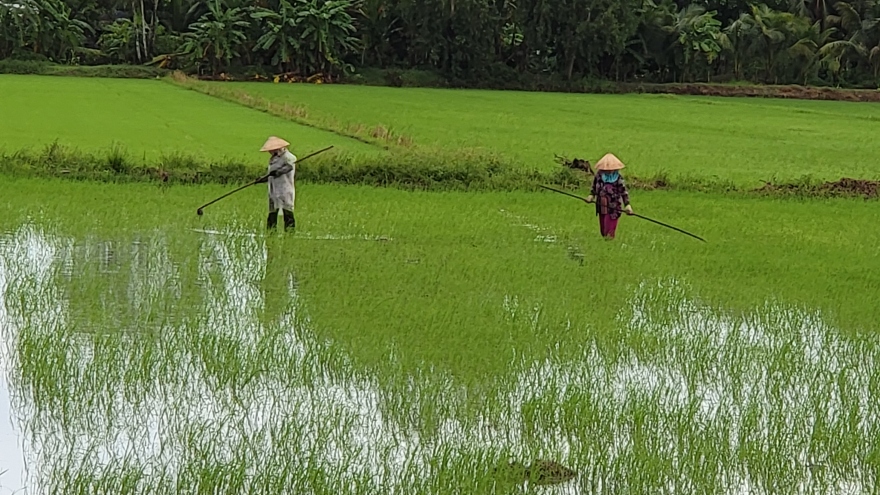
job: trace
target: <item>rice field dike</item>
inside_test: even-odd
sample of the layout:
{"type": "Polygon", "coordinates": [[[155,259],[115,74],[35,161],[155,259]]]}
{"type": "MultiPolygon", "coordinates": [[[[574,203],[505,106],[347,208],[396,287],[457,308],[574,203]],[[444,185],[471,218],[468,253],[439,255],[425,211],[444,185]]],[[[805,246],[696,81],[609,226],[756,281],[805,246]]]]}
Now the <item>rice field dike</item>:
{"type": "Polygon", "coordinates": [[[143,494],[191,493],[428,494],[870,494],[880,490],[880,238],[876,154],[880,107],[859,103],[646,95],[583,95],[296,84],[203,82],[179,76],[150,80],[1,75],[0,97],[0,493],[143,494]],[[706,243],[637,217],[622,215],[614,241],[601,238],[594,205],[539,188],[543,184],[586,197],[592,178],[571,165],[575,157],[594,163],[607,151],[621,157],[634,212],[696,234],[706,243]],[[270,134],[286,138],[297,157],[333,145],[296,168],[296,231],[266,230],[266,185],[248,187],[195,213],[198,207],[266,173],[267,156],[257,151],[270,134]]]}

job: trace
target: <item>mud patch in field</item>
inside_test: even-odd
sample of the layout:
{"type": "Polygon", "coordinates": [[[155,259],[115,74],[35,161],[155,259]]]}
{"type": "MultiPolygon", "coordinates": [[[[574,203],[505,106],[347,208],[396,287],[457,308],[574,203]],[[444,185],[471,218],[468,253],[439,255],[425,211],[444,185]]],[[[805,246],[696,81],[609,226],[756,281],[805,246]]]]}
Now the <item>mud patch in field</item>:
{"type": "Polygon", "coordinates": [[[758,85],[742,86],[736,86],[716,84],[622,84],[619,88],[621,92],[655,93],[681,95],[735,97],[754,97],[817,100],[847,101],[856,102],[880,102],[880,92],[873,90],[845,89],[810,87],[795,85],[784,85],[762,86],[758,85]]]}
{"type": "Polygon", "coordinates": [[[880,189],[880,181],[872,180],[848,178],[842,178],[837,181],[816,184],[804,183],[772,184],[768,182],[760,188],[756,189],[756,192],[768,194],[781,194],[838,197],[850,197],[854,196],[867,198],[876,198],[880,189]]]}

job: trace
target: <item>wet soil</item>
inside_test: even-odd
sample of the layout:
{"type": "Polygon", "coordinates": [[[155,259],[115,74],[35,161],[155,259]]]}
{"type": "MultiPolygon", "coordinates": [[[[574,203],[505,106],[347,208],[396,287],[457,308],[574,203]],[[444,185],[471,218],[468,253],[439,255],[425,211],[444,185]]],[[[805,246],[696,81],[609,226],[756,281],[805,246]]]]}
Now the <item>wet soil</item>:
{"type": "Polygon", "coordinates": [[[756,192],[770,194],[785,194],[817,196],[830,196],[850,197],[854,196],[867,198],[877,198],[880,191],[880,181],[849,178],[842,178],[837,181],[814,184],[777,184],[767,183],[760,188],[756,189],[756,192]]]}
{"type": "Polygon", "coordinates": [[[254,81],[261,82],[290,83],[313,83],[317,84],[338,82],[338,79],[328,74],[316,73],[318,74],[305,75],[294,72],[287,72],[273,75],[268,77],[258,74],[247,76],[239,74],[231,74],[223,72],[217,75],[206,74],[202,74],[195,76],[197,79],[205,81],[229,81],[250,82],[254,81]]]}
{"type": "Polygon", "coordinates": [[[620,88],[621,92],[629,92],[659,94],[695,95],[710,96],[735,97],[753,97],[841,101],[864,102],[880,102],[880,90],[856,89],[847,89],[824,87],[814,87],[794,85],[782,85],[764,86],[760,85],[738,86],[715,84],[683,84],[622,84],[620,88]]]}
{"type": "Polygon", "coordinates": [[[556,462],[547,460],[537,459],[531,465],[527,466],[519,462],[512,462],[500,468],[495,468],[494,472],[503,480],[507,481],[520,482],[529,481],[533,484],[538,485],[547,485],[563,483],[572,479],[579,475],[576,471],[556,462]]]}
{"type": "Polygon", "coordinates": [[[595,174],[589,161],[584,159],[578,158],[568,159],[559,155],[555,155],[555,161],[564,167],[585,172],[591,175],[595,174]]]}
{"type": "MultiPolygon", "coordinates": [[[[588,92],[624,94],[635,93],[690,95],[732,97],[752,97],[865,102],[880,102],[880,89],[857,89],[792,85],[763,85],[759,84],[737,85],[710,83],[655,83],[624,82],[620,83],[610,83],[600,88],[594,88],[588,92]]],[[[337,83],[344,82],[338,77],[334,77],[328,74],[302,74],[294,72],[288,72],[269,76],[220,73],[219,75],[197,75],[200,80],[223,81],[245,81],[297,83],[337,83]]],[[[388,86],[402,86],[399,75],[391,74],[388,86]]]]}

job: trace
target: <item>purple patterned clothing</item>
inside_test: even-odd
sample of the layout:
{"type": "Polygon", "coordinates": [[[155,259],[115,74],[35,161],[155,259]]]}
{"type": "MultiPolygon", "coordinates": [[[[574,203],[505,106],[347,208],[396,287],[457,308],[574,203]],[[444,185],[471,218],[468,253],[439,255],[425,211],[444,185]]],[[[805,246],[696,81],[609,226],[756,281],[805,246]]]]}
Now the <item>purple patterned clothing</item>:
{"type": "Polygon", "coordinates": [[[597,215],[609,215],[611,219],[618,219],[621,215],[621,211],[629,202],[628,191],[621,176],[616,182],[606,183],[600,178],[601,173],[597,173],[594,177],[591,193],[595,198],[596,208],[597,215]]]}

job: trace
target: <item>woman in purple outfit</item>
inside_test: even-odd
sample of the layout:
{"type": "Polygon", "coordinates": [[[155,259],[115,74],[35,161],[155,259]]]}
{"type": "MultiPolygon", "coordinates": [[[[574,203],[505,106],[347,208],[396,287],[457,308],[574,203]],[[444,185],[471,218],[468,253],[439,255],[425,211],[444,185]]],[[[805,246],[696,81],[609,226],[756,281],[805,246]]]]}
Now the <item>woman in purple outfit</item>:
{"type": "Polygon", "coordinates": [[[632,216],[633,210],[629,201],[628,192],[619,171],[626,166],[614,155],[609,152],[596,163],[596,172],[592,186],[591,192],[586,201],[596,203],[596,211],[599,218],[600,230],[602,236],[609,240],[614,238],[619,218],[622,211],[632,216]]]}

